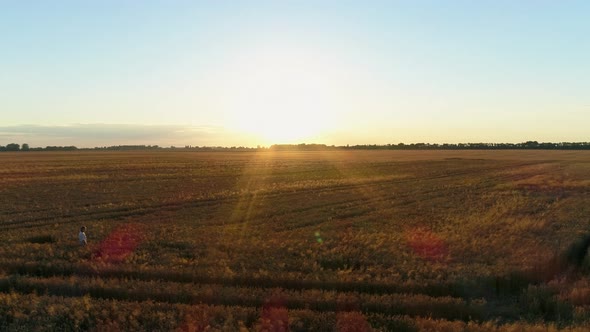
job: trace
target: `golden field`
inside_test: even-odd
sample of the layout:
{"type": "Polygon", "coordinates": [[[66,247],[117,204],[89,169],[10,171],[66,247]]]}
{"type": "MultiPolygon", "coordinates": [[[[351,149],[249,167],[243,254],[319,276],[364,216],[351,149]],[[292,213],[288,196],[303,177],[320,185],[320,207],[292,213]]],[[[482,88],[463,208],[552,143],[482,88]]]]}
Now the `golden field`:
{"type": "Polygon", "coordinates": [[[143,152],[0,152],[0,330],[187,331],[510,331],[585,331],[590,329],[590,264],[584,256],[580,264],[573,264],[565,257],[574,245],[590,233],[590,151],[418,151],[192,152],[174,150],[143,152]],[[82,248],[76,240],[80,226],[87,226],[88,246],[82,248]]]}

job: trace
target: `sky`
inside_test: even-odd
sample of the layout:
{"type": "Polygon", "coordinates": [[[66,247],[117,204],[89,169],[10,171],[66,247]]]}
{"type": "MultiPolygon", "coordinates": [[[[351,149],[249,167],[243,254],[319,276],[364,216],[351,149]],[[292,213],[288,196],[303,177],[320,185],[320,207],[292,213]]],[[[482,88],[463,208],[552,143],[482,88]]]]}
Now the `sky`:
{"type": "Polygon", "coordinates": [[[534,139],[541,142],[590,141],[590,1],[497,0],[465,1],[414,0],[404,1],[280,1],[6,1],[0,0],[0,146],[14,142],[31,146],[70,145],[85,147],[132,144],[215,146],[249,146],[291,143],[355,144],[493,142],[522,142],[534,139]]]}

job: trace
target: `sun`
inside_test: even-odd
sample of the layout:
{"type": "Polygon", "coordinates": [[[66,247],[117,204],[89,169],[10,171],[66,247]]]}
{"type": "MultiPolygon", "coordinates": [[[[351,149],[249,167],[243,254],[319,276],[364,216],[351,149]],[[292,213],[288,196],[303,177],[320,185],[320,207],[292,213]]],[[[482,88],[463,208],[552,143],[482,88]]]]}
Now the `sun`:
{"type": "Polygon", "coordinates": [[[259,137],[266,144],[280,144],[310,142],[310,140],[317,139],[329,126],[328,113],[321,98],[313,98],[313,94],[308,91],[294,93],[280,87],[272,88],[265,88],[257,87],[262,90],[252,92],[248,101],[244,101],[240,107],[241,111],[237,116],[235,125],[240,131],[259,137]]]}
{"type": "Polygon", "coordinates": [[[327,66],[323,66],[320,58],[307,53],[277,48],[271,51],[263,50],[243,56],[234,63],[224,86],[226,109],[231,117],[230,121],[232,129],[256,137],[264,144],[312,143],[333,127],[336,98],[332,88],[337,85],[327,66]]]}
{"type": "MultiPolygon", "coordinates": [[[[315,119],[310,115],[304,112],[288,113],[288,111],[277,111],[270,109],[258,112],[258,115],[251,118],[243,119],[239,125],[239,129],[246,133],[256,136],[266,145],[311,142],[320,136],[324,127],[321,120],[315,119]]],[[[250,117],[254,112],[249,112],[250,117]]]]}

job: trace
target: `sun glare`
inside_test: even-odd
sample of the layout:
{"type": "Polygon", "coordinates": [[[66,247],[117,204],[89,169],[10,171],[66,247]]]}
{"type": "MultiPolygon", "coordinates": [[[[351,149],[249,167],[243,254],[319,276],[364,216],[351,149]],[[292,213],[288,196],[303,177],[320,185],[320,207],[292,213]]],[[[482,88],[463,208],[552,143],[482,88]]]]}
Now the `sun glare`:
{"type": "Polygon", "coordinates": [[[231,116],[234,130],[255,136],[265,144],[295,143],[310,142],[332,127],[334,104],[337,100],[332,89],[339,85],[327,66],[323,66],[321,58],[308,54],[280,49],[270,51],[266,50],[242,56],[229,66],[230,76],[225,78],[223,83],[224,89],[227,93],[225,98],[226,108],[231,116]]]}

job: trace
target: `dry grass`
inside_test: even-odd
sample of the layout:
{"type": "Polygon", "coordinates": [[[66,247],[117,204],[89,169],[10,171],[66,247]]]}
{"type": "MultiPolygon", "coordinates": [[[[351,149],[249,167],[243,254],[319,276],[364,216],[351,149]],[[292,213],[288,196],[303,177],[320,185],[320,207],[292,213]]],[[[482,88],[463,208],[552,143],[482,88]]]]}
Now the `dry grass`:
{"type": "Polygon", "coordinates": [[[588,234],[590,155],[587,151],[341,151],[319,152],[152,152],[41,152],[0,154],[0,277],[2,330],[46,325],[64,329],[91,328],[110,330],[174,329],[277,330],[428,330],[509,331],[564,328],[577,331],[589,327],[587,258],[570,265],[566,256],[572,245],[588,234]],[[77,230],[82,224],[88,226],[89,247],[77,246],[77,230]],[[49,314],[35,320],[30,312],[50,310],[49,314]],[[56,306],[63,296],[73,303],[71,307],[56,306]],[[121,309],[121,315],[114,314],[114,305],[121,309]]]}

